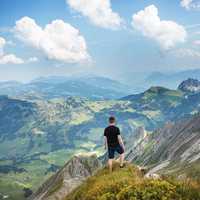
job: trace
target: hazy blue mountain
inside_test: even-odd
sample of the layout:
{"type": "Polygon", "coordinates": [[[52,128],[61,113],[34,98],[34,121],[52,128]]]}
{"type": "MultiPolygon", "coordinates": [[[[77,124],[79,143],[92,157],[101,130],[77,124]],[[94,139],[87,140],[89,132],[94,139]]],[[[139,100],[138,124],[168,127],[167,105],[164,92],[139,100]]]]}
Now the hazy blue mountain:
{"type": "Polygon", "coordinates": [[[97,99],[101,100],[106,99],[116,99],[126,95],[132,93],[130,87],[117,81],[108,78],[102,77],[86,76],[88,77],[78,77],[74,78],[58,76],[54,76],[50,77],[44,77],[38,78],[28,83],[10,82],[0,82],[0,94],[5,95],[20,97],[20,98],[24,97],[28,99],[29,97],[42,98],[48,99],[55,98],[63,97],[74,96],[86,97],[92,99],[97,99]]]}
{"type": "Polygon", "coordinates": [[[200,69],[194,69],[192,70],[188,70],[176,72],[154,72],[152,73],[148,76],[147,77],[144,83],[145,85],[150,86],[161,86],[174,89],[178,87],[176,86],[181,82],[189,78],[198,79],[200,79],[200,69]]]}

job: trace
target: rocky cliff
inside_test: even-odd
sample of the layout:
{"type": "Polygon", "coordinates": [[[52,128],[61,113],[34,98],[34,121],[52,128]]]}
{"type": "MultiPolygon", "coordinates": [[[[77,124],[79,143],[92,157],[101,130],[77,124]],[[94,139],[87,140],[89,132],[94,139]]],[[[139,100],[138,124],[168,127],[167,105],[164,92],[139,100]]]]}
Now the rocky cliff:
{"type": "Polygon", "coordinates": [[[178,87],[178,89],[184,92],[193,92],[191,93],[195,92],[199,92],[200,90],[200,81],[196,79],[195,79],[190,78],[186,80],[181,83],[178,87]]]}
{"type": "Polygon", "coordinates": [[[61,199],[69,193],[75,188],[82,183],[85,179],[93,174],[97,169],[101,167],[101,163],[100,162],[94,154],[90,155],[89,154],[87,155],[78,155],[73,157],[70,161],[65,164],[63,168],[59,170],[56,174],[51,177],[39,188],[37,192],[33,194],[30,198],[30,200],[57,200],[61,199]]]}
{"type": "MultiPolygon", "coordinates": [[[[180,173],[178,174],[186,176],[191,173],[191,170],[200,164],[200,116],[198,115],[192,118],[181,120],[177,122],[166,123],[164,127],[159,129],[151,134],[149,134],[139,143],[127,152],[127,158],[129,161],[138,163],[141,165],[150,167],[152,173],[157,172],[171,174],[180,173]]],[[[197,180],[200,176],[200,170],[197,170],[193,175],[197,180]]]]}

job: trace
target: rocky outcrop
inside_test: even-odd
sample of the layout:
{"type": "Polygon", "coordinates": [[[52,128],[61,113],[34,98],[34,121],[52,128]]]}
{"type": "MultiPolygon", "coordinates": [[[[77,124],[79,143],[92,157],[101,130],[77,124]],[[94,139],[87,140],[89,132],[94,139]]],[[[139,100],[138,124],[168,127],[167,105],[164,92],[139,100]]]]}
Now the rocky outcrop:
{"type": "Polygon", "coordinates": [[[186,80],[181,83],[178,87],[178,89],[184,92],[190,92],[194,93],[195,92],[199,92],[200,90],[200,81],[196,79],[192,79],[190,78],[186,80]]]}
{"type": "Polygon", "coordinates": [[[143,166],[150,166],[151,173],[156,173],[160,171],[164,171],[170,167],[172,169],[176,169],[180,167],[183,167],[187,165],[187,169],[191,164],[200,163],[200,116],[196,116],[190,119],[186,119],[173,123],[167,123],[164,127],[159,129],[146,137],[139,143],[127,152],[126,158],[132,162],[136,162],[143,166]]]}
{"type": "Polygon", "coordinates": [[[73,157],[70,161],[65,164],[65,166],[49,179],[39,188],[37,192],[33,194],[30,198],[30,200],[58,200],[62,199],[69,193],[78,186],[88,177],[92,175],[97,169],[101,167],[101,162],[96,158],[98,157],[94,154],[89,154],[85,155],[77,155],[73,157]]]}

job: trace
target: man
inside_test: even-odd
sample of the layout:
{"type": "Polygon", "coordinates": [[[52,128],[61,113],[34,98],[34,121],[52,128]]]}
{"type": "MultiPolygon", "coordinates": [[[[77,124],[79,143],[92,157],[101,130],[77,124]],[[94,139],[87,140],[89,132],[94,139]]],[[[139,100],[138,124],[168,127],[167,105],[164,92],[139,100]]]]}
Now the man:
{"type": "Polygon", "coordinates": [[[109,119],[109,125],[104,131],[105,149],[109,150],[108,151],[108,159],[109,157],[108,164],[110,172],[112,172],[112,165],[114,157],[115,152],[117,152],[119,155],[120,153],[120,167],[123,168],[124,164],[124,149],[125,151],[124,144],[122,138],[120,134],[120,129],[115,125],[116,119],[115,121],[115,117],[111,116],[109,119]]]}

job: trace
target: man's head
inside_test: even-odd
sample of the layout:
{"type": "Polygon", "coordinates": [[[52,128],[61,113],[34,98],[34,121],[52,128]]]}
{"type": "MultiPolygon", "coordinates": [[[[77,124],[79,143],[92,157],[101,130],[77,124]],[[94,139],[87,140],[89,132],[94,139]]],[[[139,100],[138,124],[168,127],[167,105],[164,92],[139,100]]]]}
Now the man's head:
{"type": "Polygon", "coordinates": [[[109,117],[109,122],[110,124],[114,124],[116,121],[114,116],[110,116],[112,117],[109,117]]]}

